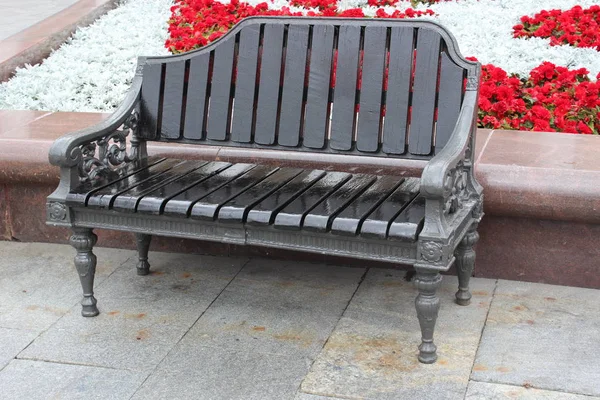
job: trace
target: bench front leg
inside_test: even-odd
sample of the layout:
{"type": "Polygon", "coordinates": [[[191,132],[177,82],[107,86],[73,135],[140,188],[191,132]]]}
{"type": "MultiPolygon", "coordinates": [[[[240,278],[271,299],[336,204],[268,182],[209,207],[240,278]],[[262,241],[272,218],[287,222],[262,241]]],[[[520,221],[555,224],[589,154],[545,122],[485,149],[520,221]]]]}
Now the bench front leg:
{"type": "Polygon", "coordinates": [[[433,340],[434,332],[440,306],[440,300],[436,293],[442,282],[442,275],[438,272],[417,268],[417,274],[415,280],[415,284],[419,292],[415,301],[416,309],[421,331],[422,340],[419,346],[419,353],[418,358],[421,363],[429,364],[434,363],[437,359],[437,348],[433,340]]]}
{"type": "Polygon", "coordinates": [[[136,241],[138,252],[137,275],[144,276],[150,274],[150,265],[148,261],[148,257],[149,249],[152,237],[151,235],[139,233],[136,233],[136,241]]]}
{"type": "Polygon", "coordinates": [[[94,296],[93,289],[97,259],[92,250],[97,241],[97,236],[94,234],[92,229],[86,228],[73,228],[73,233],[70,239],[70,244],[76,249],[77,253],[74,260],[75,266],[77,270],[83,290],[83,298],[81,302],[82,306],[82,316],[87,317],[93,317],[99,314],[97,306],[97,302],[94,296]]]}

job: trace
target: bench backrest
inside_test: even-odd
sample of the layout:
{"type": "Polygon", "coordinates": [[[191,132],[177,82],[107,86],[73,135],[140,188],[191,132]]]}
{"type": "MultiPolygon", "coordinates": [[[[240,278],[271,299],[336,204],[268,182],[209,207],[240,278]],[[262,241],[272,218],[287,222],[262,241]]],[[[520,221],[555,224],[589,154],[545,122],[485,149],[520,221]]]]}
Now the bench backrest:
{"type": "Polygon", "coordinates": [[[458,117],[465,90],[478,90],[477,64],[463,59],[451,34],[437,24],[425,21],[334,18],[252,17],[239,23],[220,39],[198,50],[175,56],[142,59],[143,75],[141,95],[141,134],[149,140],[173,141],[224,146],[236,146],[428,159],[439,152],[449,139],[458,117]]]}

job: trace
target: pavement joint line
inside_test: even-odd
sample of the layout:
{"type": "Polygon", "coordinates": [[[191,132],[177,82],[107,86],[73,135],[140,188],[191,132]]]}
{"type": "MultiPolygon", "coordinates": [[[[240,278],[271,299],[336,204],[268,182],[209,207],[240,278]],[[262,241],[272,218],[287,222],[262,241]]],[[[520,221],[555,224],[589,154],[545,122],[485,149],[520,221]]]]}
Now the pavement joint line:
{"type": "Polygon", "coordinates": [[[15,357],[16,360],[30,361],[47,363],[48,364],[60,364],[65,365],[80,366],[92,368],[98,368],[110,370],[123,371],[129,372],[142,373],[146,371],[142,370],[123,368],[117,368],[108,366],[92,364],[81,363],[64,361],[57,361],[35,358],[19,357],[15,357]]]}
{"type": "Polygon", "coordinates": [[[360,399],[362,400],[366,398],[362,397],[353,397],[343,396],[343,394],[340,398],[338,395],[326,395],[315,393],[300,391],[296,393],[299,394],[306,394],[314,396],[318,396],[326,399],[337,400],[356,400],[360,399]]]}
{"type": "Polygon", "coordinates": [[[179,339],[169,350],[160,361],[158,361],[148,374],[132,394],[129,400],[130,400],[138,393],[141,388],[145,383],[154,373],[164,360],[171,354],[181,341],[189,332],[198,321],[214,303],[230,285],[241,272],[250,262],[252,259],[250,256],[246,261],[232,278],[214,298],[206,308],[202,312],[179,339]]]}
{"type": "Polygon", "coordinates": [[[531,385],[527,387],[521,385],[517,385],[509,383],[506,383],[498,381],[488,381],[473,379],[469,379],[469,382],[474,382],[492,384],[499,385],[508,386],[516,388],[522,388],[540,390],[550,392],[569,394],[588,397],[595,400],[599,398],[598,396],[592,395],[586,393],[576,392],[570,392],[563,390],[556,389],[552,389],[531,385]]]}
{"type": "Polygon", "coordinates": [[[367,274],[372,268],[367,267],[362,275],[359,280],[354,291],[350,297],[347,303],[324,343],[319,351],[312,360],[310,367],[308,369],[306,374],[298,386],[296,391],[296,395],[302,393],[301,390],[302,385],[306,378],[306,377],[310,372],[316,360],[326,346],[329,341],[332,334],[334,332],[342,318],[343,318],[346,311],[365,279],[367,274]]]}

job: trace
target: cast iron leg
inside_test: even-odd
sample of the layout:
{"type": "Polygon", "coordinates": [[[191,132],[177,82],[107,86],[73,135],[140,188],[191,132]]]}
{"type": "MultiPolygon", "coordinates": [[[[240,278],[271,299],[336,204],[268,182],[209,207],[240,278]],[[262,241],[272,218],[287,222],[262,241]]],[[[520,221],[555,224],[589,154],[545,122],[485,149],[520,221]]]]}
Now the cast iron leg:
{"type": "Polygon", "coordinates": [[[468,305],[472,296],[469,290],[469,282],[474,269],[476,255],[473,247],[480,237],[476,231],[478,224],[474,223],[464,237],[458,246],[455,251],[456,265],[459,282],[459,288],[455,295],[457,304],[464,306],[468,305]]]}
{"type": "Polygon", "coordinates": [[[139,260],[137,266],[137,275],[148,275],[150,271],[150,265],[148,261],[148,254],[152,236],[146,234],[136,233],[136,237],[137,247],[139,255],[139,260]]]}
{"type": "Polygon", "coordinates": [[[419,347],[419,361],[426,364],[434,363],[437,359],[436,346],[433,342],[433,335],[440,305],[440,300],[436,295],[436,291],[439,287],[443,277],[437,272],[426,271],[417,269],[415,284],[419,292],[415,302],[416,308],[421,330],[422,337],[422,341],[419,347]]]}
{"type": "Polygon", "coordinates": [[[74,261],[79,276],[83,291],[83,298],[81,302],[82,306],[82,315],[85,317],[93,317],[99,314],[96,304],[97,302],[93,294],[93,285],[97,259],[92,250],[97,241],[97,236],[94,234],[92,229],[86,228],[73,228],[73,233],[70,239],[70,243],[77,251],[74,261]]]}

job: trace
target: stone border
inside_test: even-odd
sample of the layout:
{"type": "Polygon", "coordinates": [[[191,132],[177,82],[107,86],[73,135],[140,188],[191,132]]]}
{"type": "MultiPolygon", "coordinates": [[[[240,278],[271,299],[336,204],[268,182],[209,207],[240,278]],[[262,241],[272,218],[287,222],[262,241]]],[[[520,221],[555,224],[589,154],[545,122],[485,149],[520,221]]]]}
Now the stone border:
{"type": "Polygon", "coordinates": [[[62,44],[80,27],[89,25],[103,14],[117,6],[119,0],[81,0],[67,8],[32,26],[5,39],[0,41],[0,82],[10,79],[16,69],[27,64],[37,64],[49,56],[51,52],[62,44]]]}

